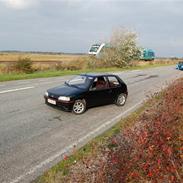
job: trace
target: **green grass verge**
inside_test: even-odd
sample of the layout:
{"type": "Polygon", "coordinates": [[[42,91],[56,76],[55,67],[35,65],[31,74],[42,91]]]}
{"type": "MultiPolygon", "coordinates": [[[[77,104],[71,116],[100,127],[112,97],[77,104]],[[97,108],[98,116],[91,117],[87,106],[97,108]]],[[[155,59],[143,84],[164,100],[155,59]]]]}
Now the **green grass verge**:
{"type": "Polygon", "coordinates": [[[62,161],[56,165],[32,182],[33,183],[51,183],[55,182],[55,178],[58,174],[62,176],[69,176],[70,167],[75,164],[75,162],[81,161],[83,158],[90,157],[100,152],[101,147],[106,145],[107,143],[109,146],[108,142],[109,138],[119,133],[123,130],[132,126],[133,126],[138,119],[139,117],[150,104],[151,103],[146,102],[145,104],[130,115],[127,117],[123,119],[113,127],[101,135],[95,138],[83,147],[76,151],[66,159],[62,161]]]}
{"type": "Polygon", "coordinates": [[[5,74],[0,74],[0,82],[5,81],[17,80],[26,79],[42,78],[53,77],[59,76],[72,75],[83,73],[96,72],[103,72],[120,71],[131,70],[140,69],[144,69],[158,67],[171,65],[173,64],[153,64],[155,65],[150,65],[138,66],[123,68],[110,68],[92,69],[80,70],[72,71],[68,70],[60,71],[53,70],[45,71],[36,72],[29,74],[22,73],[20,74],[15,73],[5,74]]]}

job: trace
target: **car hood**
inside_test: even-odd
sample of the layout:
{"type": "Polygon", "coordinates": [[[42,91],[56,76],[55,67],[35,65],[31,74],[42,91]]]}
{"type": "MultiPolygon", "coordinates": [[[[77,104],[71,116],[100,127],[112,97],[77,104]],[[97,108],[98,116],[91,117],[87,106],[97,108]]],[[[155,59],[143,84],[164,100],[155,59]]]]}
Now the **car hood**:
{"type": "Polygon", "coordinates": [[[79,88],[72,86],[62,85],[64,86],[61,86],[49,89],[50,90],[47,90],[49,94],[59,97],[60,96],[74,96],[79,94],[85,91],[84,89],[79,88]]]}

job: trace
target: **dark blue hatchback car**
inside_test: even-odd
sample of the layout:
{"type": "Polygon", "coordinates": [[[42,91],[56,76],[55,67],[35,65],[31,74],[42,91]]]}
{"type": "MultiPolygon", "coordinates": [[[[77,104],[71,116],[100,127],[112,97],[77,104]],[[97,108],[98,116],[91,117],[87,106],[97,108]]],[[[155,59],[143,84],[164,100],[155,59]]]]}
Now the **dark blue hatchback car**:
{"type": "Polygon", "coordinates": [[[53,106],[58,106],[63,109],[69,111],[71,111],[76,114],[82,114],[86,109],[90,107],[114,103],[119,106],[123,106],[125,104],[127,97],[128,93],[127,86],[118,76],[111,74],[82,74],[75,77],[61,86],[59,86],[55,88],[48,89],[44,96],[46,104],[49,104],[53,106]]]}
{"type": "Polygon", "coordinates": [[[176,66],[176,69],[181,70],[183,70],[183,61],[179,62],[176,66]]]}

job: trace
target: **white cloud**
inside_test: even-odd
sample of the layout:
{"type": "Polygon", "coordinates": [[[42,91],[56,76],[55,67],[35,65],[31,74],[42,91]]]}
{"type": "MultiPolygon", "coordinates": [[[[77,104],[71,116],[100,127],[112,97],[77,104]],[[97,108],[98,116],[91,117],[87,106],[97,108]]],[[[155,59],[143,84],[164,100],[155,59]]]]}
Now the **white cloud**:
{"type": "Polygon", "coordinates": [[[34,0],[0,0],[6,4],[6,6],[7,6],[13,9],[25,9],[33,5],[35,2],[34,0]]]}

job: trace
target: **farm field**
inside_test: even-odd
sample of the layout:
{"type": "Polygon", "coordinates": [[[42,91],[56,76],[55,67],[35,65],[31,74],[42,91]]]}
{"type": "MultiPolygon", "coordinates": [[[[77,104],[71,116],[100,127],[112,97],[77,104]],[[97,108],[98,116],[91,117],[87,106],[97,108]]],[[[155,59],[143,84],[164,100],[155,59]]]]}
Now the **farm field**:
{"type": "Polygon", "coordinates": [[[42,53],[31,53],[15,52],[9,53],[5,52],[1,52],[0,55],[0,62],[11,62],[18,61],[20,57],[21,58],[29,58],[34,62],[50,62],[67,61],[73,61],[79,59],[88,57],[85,55],[64,54],[60,54],[42,53]]]}
{"type": "MultiPolygon", "coordinates": [[[[41,53],[17,52],[10,52],[12,53],[4,52],[0,52],[0,63],[7,62],[13,62],[17,61],[21,58],[29,58],[34,62],[59,62],[74,61],[87,59],[89,56],[86,54],[68,54],[50,53],[41,53]]],[[[182,59],[174,58],[159,58],[154,60],[158,63],[162,62],[163,63],[171,62],[172,63],[177,63],[177,62],[182,59]]],[[[143,62],[142,60],[141,65],[142,63],[146,64],[150,62],[143,62]]],[[[152,62],[154,61],[149,61],[152,62]]]]}

